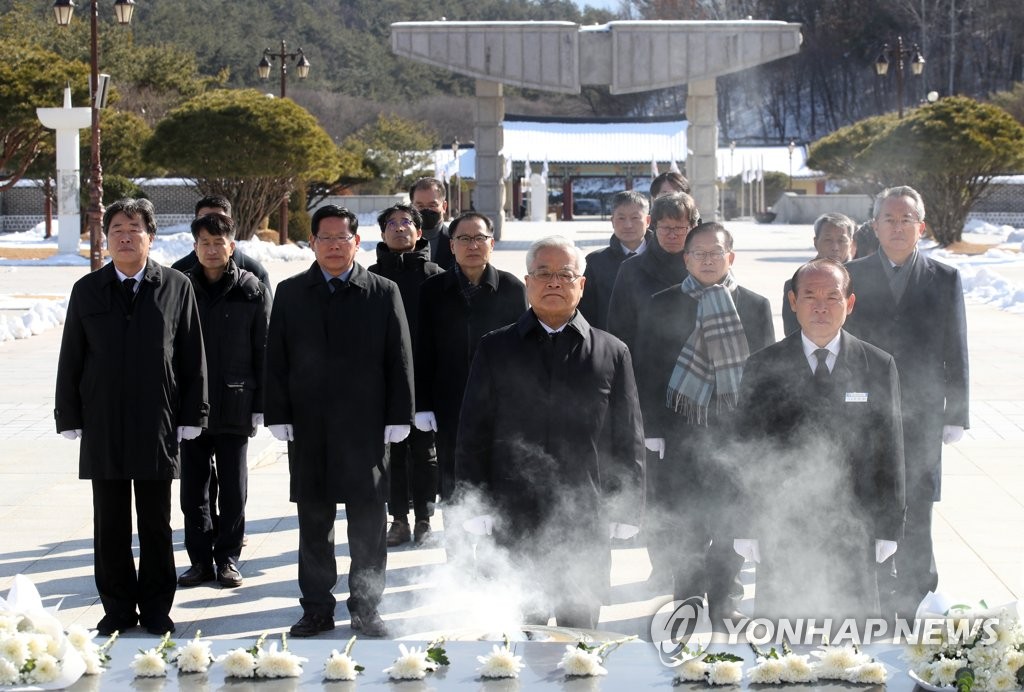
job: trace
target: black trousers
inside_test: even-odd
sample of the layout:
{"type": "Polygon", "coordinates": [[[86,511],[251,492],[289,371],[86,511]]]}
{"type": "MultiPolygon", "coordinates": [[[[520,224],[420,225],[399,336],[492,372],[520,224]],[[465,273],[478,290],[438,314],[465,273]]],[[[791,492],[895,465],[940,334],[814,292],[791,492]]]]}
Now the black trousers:
{"type": "Polygon", "coordinates": [[[172,607],[176,584],[170,517],[171,501],[171,480],[97,480],[92,481],[93,503],[95,581],[105,613],[127,620],[135,620],[136,609],[143,620],[166,616],[172,607]],[[139,567],[136,573],[132,547],[132,500],[133,486],[138,526],[139,548],[139,567]]]}
{"type": "Polygon", "coordinates": [[[245,507],[247,499],[247,449],[249,437],[235,434],[212,434],[204,431],[198,438],[181,442],[181,472],[180,501],[185,523],[185,546],[191,564],[200,566],[237,564],[240,555],[245,527],[245,507]]]}
{"type": "Polygon", "coordinates": [[[435,499],[438,487],[438,461],[435,448],[433,431],[425,432],[413,427],[408,438],[402,442],[390,444],[390,485],[389,512],[396,519],[407,520],[409,498],[412,497],[415,520],[426,520],[433,516],[435,499]]]}
{"type": "MultiPolygon", "coordinates": [[[[305,613],[334,616],[336,600],[332,592],[337,583],[338,573],[335,552],[335,524],[337,516],[337,504],[329,501],[299,501],[297,507],[299,526],[298,579],[301,594],[300,603],[305,613]]],[[[386,503],[374,498],[363,501],[345,503],[350,560],[348,609],[350,613],[365,614],[377,609],[384,590],[387,555],[386,544],[386,503]]]]}
{"type": "Polygon", "coordinates": [[[899,541],[897,551],[891,559],[879,566],[879,590],[884,614],[888,615],[894,611],[903,617],[913,617],[920,602],[928,592],[937,589],[938,577],[933,551],[932,526],[933,503],[930,499],[924,500],[913,499],[908,492],[905,529],[903,538],[899,541]]]}
{"type": "Polygon", "coordinates": [[[455,472],[456,430],[448,430],[440,425],[435,437],[438,472],[438,494],[443,501],[447,501],[453,495],[456,483],[455,472]]]}

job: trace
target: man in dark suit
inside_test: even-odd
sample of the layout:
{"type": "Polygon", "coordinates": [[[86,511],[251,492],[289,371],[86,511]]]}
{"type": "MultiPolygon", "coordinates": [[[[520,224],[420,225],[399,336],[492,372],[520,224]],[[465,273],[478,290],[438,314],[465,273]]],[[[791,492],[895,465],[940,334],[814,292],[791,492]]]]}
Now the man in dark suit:
{"type": "Polygon", "coordinates": [[[735,432],[739,445],[732,453],[742,493],[739,534],[749,537],[736,541],[736,551],[758,562],[754,613],[768,617],[832,617],[837,625],[844,618],[878,617],[880,611],[875,566],[900,548],[904,516],[904,467],[899,378],[893,357],[842,330],[846,318],[859,302],[851,292],[850,279],[842,264],[826,259],[815,259],[796,270],[789,299],[802,329],[749,357],[744,368],[735,432]]]}
{"type": "Polygon", "coordinates": [[[681,284],[652,295],[641,316],[635,363],[648,448],[658,453],[658,482],[653,489],[659,521],[648,546],[655,562],[667,562],[672,570],[676,600],[707,594],[713,624],[720,624],[724,617],[735,617],[744,590],[737,577],[743,561],[733,552],[733,537],[726,528],[734,511],[729,475],[716,465],[715,453],[730,426],[746,356],[775,342],[769,300],[737,284],[731,270],[735,257],[732,234],[719,223],[704,223],[689,232],[683,252],[688,275],[681,284]]]}
{"type": "Polygon", "coordinates": [[[170,520],[172,480],[180,475],[179,444],[198,436],[207,423],[206,364],[197,303],[188,278],[148,259],[156,229],[154,206],[146,199],[122,199],[107,207],[102,224],[112,262],[75,282],[69,302],[57,372],[55,417],[58,432],[72,440],[81,437],[79,477],[91,480],[93,493],[95,580],[105,614],[96,628],[103,635],[132,628],[139,622],[150,634],[161,635],[176,629],[169,615],[175,591],[175,570],[170,520]],[[137,574],[132,551],[132,499],[134,490],[141,558],[137,574]]]}
{"type": "MultiPolygon", "coordinates": [[[[842,213],[827,213],[820,216],[815,220],[813,245],[817,253],[815,259],[828,258],[844,264],[850,261],[856,254],[857,245],[854,238],[857,223],[842,213]]],[[[798,330],[799,326],[794,312],[789,304],[788,295],[791,290],[791,279],[787,279],[784,285],[783,302],[781,311],[784,328],[784,334],[788,335],[798,330]]]]}
{"type": "Polygon", "coordinates": [[[617,338],[591,327],[576,309],[585,284],[583,253],[563,237],[549,237],[534,242],[527,254],[527,287],[531,307],[517,322],[484,336],[474,357],[459,425],[456,471],[458,481],[478,490],[493,514],[476,518],[476,525],[494,525],[498,541],[535,586],[536,600],[526,606],[526,619],[543,626],[553,614],[559,626],[595,628],[610,574],[609,537],[628,537],[637,533],[643,509],[643,430],[629,352],[617,338]]]}
{"type": "Polygon", "coordinates": [[[593,327],[606,330],[608,307],[620,265],[625,259],[644,253],[654,242],[654,233],[646,229],[650,223],[649,204],[645,196],[635,191],[623,191],[615,194],[611,201],[613,234],[610,239],[608,247],[588,254],[586,258],[586,277],[588,287],[580,301],[579,310],[593,327]]]}
{"type": "Polygon", "coordinates": [[[899,367],[907,474],[907,532],[895,561],[896,581],[883,589],[883,599],[894,590],[892,608],[885,608],[912,617],[922,597],[937,587],[938,577],[933,554],[931,528],[933,504],[941,498],[941,445],[957,442],[969,424],[968,411],[969,370],[965,310],[961,280],[957,269],[919,254],[916,244],[925,230],[925,209],[920,195],[911,187],[896,187],[884,191],[876,198],[873,224],[880,246],[877,254],[849,263],[848,268],[859,300],[846,328],[852,333],[891,354],[899,367]]]}
{"type": "Polygon", "coordinates": [[[484,334],[516,321],[527,307],[525,287],[518,278],[493,266],[490,261],[494,246],[493,225],[489,218],[476,212],[466,212],[453,221],[451,245],[454,249],[455,263],[450,271],[430,277],[421,285],[416,358],[416,428],[436,432],[441,499],[450,499],[454,486],[455,444],[465,385],[478,343],[484,334]]]}
{"type": "Polygon", "coordinates": [[[291,629],[292,636],[310,636],[333,629],[336,600],[332,592],[338,576],[334,547],[334,529],[338,503],[344,502],[350,558],[348,607],[352,629],[367,636],[384,636],[387,630],[378,612],[386,578],[386,499],[389,491],[387,445],[407,438],[412,420],[412,346],[399,290],[394,282],[369,272],[354,261],[359,245],[357,216],[347,209],[328,204],[314,212],[311,224],[315,261],[309,270],[281,282],[271,315],[266,358],[265,422],[276,438],[289,442],[290,498],[297,506],[299,529],[298,576],[303,616],[291,629]]]}
{"type": "Polygon", "coordinates": [[[421,214],[423,238],[427,239],[430,250],[429,259],[445,270],[451,269],[456,260],[450,243],[451,237],[448,227],[442,221],[448,209],[445,184],[437,178],[424,177],[417,180],[409,189],[410,204],[421,214]]]}

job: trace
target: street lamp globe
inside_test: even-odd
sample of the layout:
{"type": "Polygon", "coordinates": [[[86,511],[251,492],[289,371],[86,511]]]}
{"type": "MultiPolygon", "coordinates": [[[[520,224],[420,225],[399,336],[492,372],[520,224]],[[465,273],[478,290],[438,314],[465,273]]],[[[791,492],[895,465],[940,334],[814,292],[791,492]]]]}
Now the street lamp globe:
{"type": "Polygon", "coordinates": [[[68,26],[74,12],[75,6],[73,0],[54,0],[53,10],[57,24],[60,26],[68,26]]]}
{"type": "Polygon", "coordinates": [[[887,43],[883,44],[882,51],[877,58],[874,64],[877,75],[881,77],[887,74],[889,66],[889,61],[887,55],[889,48],[887,43]]]}
{"type": "Polygon", "coordinates": [[[265,80],[269,79],[271,68],[271,64],[265,53],[264,55],[258,64],[257,68],[260,79],[265,80]]]}
{"type": "Polygon", "coordinates": [[[300,50],[300,54],[296,64],[296,72],[299,79],[304,79],[308,76],[311,64],[304,54],[300,50]]]}
{"type": "Polygon", "coordinates": [[[122,25],[127,25],[131,23],[132,18],[135,7],[136,0],[116,0],[114,7],[115,15],[118,23],[122,25]]]}
{"type": "Polygon", "coordinates": [[[910,65],[912,74],[919,77],[923,72],[925,63],[925,59],[921,53],[916,43],[913,48],[913,54],[911,58],[911,65],[910,65]]]}

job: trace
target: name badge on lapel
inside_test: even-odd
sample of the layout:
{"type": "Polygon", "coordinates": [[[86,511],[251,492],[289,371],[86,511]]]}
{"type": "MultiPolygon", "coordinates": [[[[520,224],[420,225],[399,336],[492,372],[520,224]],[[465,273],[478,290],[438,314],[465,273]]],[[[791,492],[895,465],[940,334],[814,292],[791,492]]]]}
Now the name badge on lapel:
{"type": "Polygon", "coordinates": [[[845,403],[863,403],[868,401],[868,393],[864,392],[847,392],[845,395],[845,403]]]}

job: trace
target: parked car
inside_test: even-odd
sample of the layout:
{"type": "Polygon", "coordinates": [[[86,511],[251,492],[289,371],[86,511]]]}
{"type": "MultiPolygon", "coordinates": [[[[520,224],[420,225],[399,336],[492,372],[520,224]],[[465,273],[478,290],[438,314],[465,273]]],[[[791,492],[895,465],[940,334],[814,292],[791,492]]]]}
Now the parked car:
{"type": "Polygon", "coordinates": [[[601,200],[592,198],[575,198],[573,201],[573,215],[602,215],[602,210],[601,200]]]}

